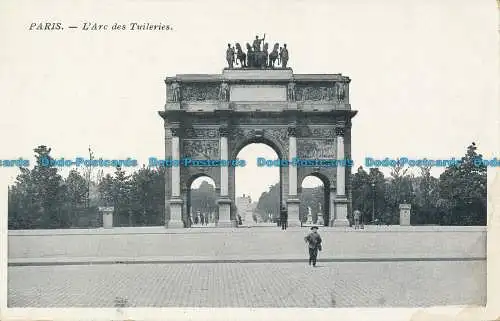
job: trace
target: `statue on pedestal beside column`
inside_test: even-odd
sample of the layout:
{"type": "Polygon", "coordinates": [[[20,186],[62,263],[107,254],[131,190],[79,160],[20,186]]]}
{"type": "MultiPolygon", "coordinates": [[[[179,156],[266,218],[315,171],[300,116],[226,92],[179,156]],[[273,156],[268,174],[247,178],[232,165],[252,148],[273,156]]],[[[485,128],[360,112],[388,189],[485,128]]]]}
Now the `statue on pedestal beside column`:
{"type": "Polygon", "coordinates": [[[219,100],[224,102],[229,101],[229,86],[227,83],[223,81],[221,84],[220,90],[219,93],[219,100]]]}
{"type": "Polygon", "coordinates": [[[288,84],[287,92],[288,96],[288,101],[294,102],[295,100],[295,83],[292,82],[288,84]]]}
{"type": "Polygon", "coordinates": [[[176,82],[172,82],[170,86],[171,96],[171,101],[174,102],[179,102],[180,100],[180,85],[176,82]]]}
{"type": "Polygon", "coordinates": [[[337,100],[339,103],[344,101],[345,97],[345,84],[341,82],[340,82],[336,84],[336,92],[337,100]]]}
{"type": "Polygon", "coordinates": [[[308,211],[307,220],[306,224],[313,224],[312,211],[311,207],[308,207],[308,211]]]}

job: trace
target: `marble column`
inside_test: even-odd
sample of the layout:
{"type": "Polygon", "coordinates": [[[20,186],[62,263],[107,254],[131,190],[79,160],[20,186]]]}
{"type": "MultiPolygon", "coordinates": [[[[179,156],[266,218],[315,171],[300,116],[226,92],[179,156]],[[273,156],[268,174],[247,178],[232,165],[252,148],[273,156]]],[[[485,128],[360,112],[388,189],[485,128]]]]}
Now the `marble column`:
{"type": "Polygon", "coordinates": [[[336,194],[336,187],[330,187],[329,200],[329,206],[330,210],[329,217],[329,226],[334,226],[335,218],[335,214],[336,194]]]}
{"type": "MultiPolygon", "coordinates": [[[[219,227],[233,227],[233,223],[231,220],[231,206],[232,202],[229,196],[229,170],[227,166],[220,166],[220,196],[217,202],[219,209],[219,219],[217,225],[219,227]]],[[[228,149],[228,128],[224,126],[219,129],[219,136],[220,160],[228,160],[229,156],[228,149]]]]}
{"type": "MultiPolygon", "coordinates": [[[[301,225],[299,214],[299,207],[300,201],[297,194],[297,167],[290,165],[288,168],[288,174],[289,182],[288,186],[289,190],[287,202],[288,222],[288,227],[300,227],[301,225]]],[[[289,145],[289,161],[291,161],[297,157],[296,127],[288,127],[289,145]]]]}
{"type": "MultiPolygon", "coordinates": [[[[168,228],[183,228],[184,226],[182,219],[182,209],[183,201],[180,194],[180,166],[171,166],[171,197],[169,201],[170,211],[170,219],[167,225],[168,228]]],[[[171,128],[172,136],[171,141],[172,139],[172,148],[171,152],[172,160],[180,160],[180,128],[171,128]]]]}
{"type": "MultiPolygon", "coordinates": [[[[164,215],[164,226],[168,228],[168,224],[170,216],[170,208],[169,201],[171,193],[171,171],[167,168],[164,175],[164,210],[165,208],[164,215]]],[[[165,123],[165,159],[170,159],[171,155],[172,147],[171,148],[172,141],[171,132],[169,128],[167,123],[165,123]]]]}
{"type": "MultiPolygon", "coordinates": [[[[347,218],[347,206],[348,200],[346,195],[345,182],[346,166],[337,166],[336,171],[336,187],[335,210],[335,219],[333,223],[334,226],[349,226],[349,222],[347,218]]],[[[344,137],[345,131],[343,127],[339,127],[335,129],[336,137],[337,160],[345,160],[344,141],[344,137]]]]}

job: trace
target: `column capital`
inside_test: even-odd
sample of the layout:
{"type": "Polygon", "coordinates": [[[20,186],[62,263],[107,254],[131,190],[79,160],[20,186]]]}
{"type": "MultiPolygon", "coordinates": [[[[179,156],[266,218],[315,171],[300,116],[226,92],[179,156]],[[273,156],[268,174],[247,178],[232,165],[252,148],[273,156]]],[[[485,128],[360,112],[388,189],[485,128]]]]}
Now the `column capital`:
{"type": "Polygon", "coordinates": [[[170,129],[172,136],[179,137],[182,135],[182,129],[179,127],[171,127],[170,129]]]}
{"type": "Polygon", "coordinates": [[[229,134],[229,130],[228,126],[224,125],[224,126],[219,127],[219,129],[218,129],[220,137],[227,137],[229,134]]]}
{"type": "Polygon", "coordinates": [[[297,136],[297,130],[295,126],[289,126],[287,129],[288,136],[295,137],[297,136]]]}
{"type": "Polygon", "coordinates": [[[342,136],[342,138],[345,134],[345,128],[343,127],[336,127],[335,130],[335,135],[338,136],[342,136]]]}

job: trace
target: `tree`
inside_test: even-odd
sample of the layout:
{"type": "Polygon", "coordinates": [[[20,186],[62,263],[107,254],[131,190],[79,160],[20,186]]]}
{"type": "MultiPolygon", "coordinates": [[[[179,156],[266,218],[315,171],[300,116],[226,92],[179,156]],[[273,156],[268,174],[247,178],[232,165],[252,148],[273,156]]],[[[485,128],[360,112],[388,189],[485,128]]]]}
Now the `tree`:
{"type": "Polygon", "coordinates": [[[31,172],[31,177],[34,189],[34,197],[41,210],[38,223],[47,228],[63,228],[69,226],[69,218],[63,210],[62,206],[64,202],[65,188],[62,177],[58,173],[58,169],[50,165],[53,159],[50,155],[51,149],[43,145],[34,148],[36,160],[36,164],[34,168],[31,172]]]}
{"type": "Polygon", "coordinates": [[[35,199],[35,188],[32,179],[30,170],[26,168],[20,167],[21,174],[16,177],[16,181],[13,186],[9,187],[8,192],[8,223],[9,229],[29,229],[36,228],[41,211],[41,209],[38,203],[35,199]]]}
{"type": "Polygon", "coordinates": [[[274,221],[279,218],[280,212],[280,187],[278,182],[270,187],[269,192],[263,192],[259,198],[256,210],[260,215],[264,221],[269,221],[269,213],[274,221]]]}
{"type": "MultiPolygon", "coordinates": [[[[486,225],[487,197],[487,169],[482,160],[482,155],[477,153],[477,147],[474,142],[467,147],[467,152],[458,165],[449,166],[440,176],[439,190],[441,198],[447,201],[449,212],[448,224],[455,225],[486,225]]],[[[441,202],[442,205],[447,202],[441,202]]]]}
{"type": "Polygon", "coordinates": [[[362,214],[362,221],[365,222],[371,221],[372,204],[371,201],[373,194],[369,175],[362,166],[360,166],[357,171],[352,177],[352,204],[353,210],[359,210],[362,214]]]}
{"type": "Polygon", "coordinates": [[[438,211],[439,189],[439,180],[436,178],[431,176],[431,166],[420,166],[420,177],[413,178],[413,183],[415,194],[415,199],[412,208],[413,215],[412,216],[412,224],[439,224],[440,221],[438,211]]]}
{"type": "Polygon", "coordinates": [[[52,160],[50,153],[51,149],[44,145],[41,145],[34,149],[36,160],[36,164],[32,170],[25,168],[20,168],[21,173],[17,176],[15,184],[9,190],[9,226],[16,228],[64,228],[70,226],[70,220],[65,202],[66,189],[62,178],[58,173],[58,169],[50,165],[52,160]]]}
{"type": "Polygon", "coordinates": [[[98,185],[98,189],[99,195],[100,205],[105,206],[114,206],[115,201],[113,177],[109,174],[105,175],[100,181],[98,185]]]}
{"type": "Polygon", "coordinates": [[[66,198],[72,207],[75,208],[84,205],[86,200],[87,194],[87,188],[88,186],[86,180],[75,170],[71,170],[68,175],[65,181],[67,194],[66,193],[66,198]]]}
{"type": "Polygon", "coordinates": [[[117,166],[112,183],[112,190],[116,221],[118,226],[133,226],[132,217],[132,210],[130,207],[130,192],[131,188],[130,181],[130,175],[127,175],[123,169],[119,166],[117,166]]]}
{"type": "Polygon", "coordinates": [[[130,204],[130,208],[132,212],[132,225],[136,226],[155,225],[162,224],[164,209],[164,173],[162,170],[143,167],[132,174],[129,185],[130,185],[130,193],[129,198],[130,204]]]}

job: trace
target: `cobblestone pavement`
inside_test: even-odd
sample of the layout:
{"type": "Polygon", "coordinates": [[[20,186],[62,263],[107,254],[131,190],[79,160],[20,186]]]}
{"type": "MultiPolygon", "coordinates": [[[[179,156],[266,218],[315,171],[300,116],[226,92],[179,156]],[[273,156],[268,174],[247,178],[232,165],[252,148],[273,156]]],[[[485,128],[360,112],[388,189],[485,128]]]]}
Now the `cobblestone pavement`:
{"type": "Polygon", "coordinates": [[[261,263],[165,264],[42,266],[8,267],[8,307],[114,307],[119,300],[127,306],[138,307],[356,307],[406,307],[444,305],[478,305],[486,303],[486,261],[457,261],[416,262],[318,263],[319,267],[313,268],[304,263],[261,263]]]}

